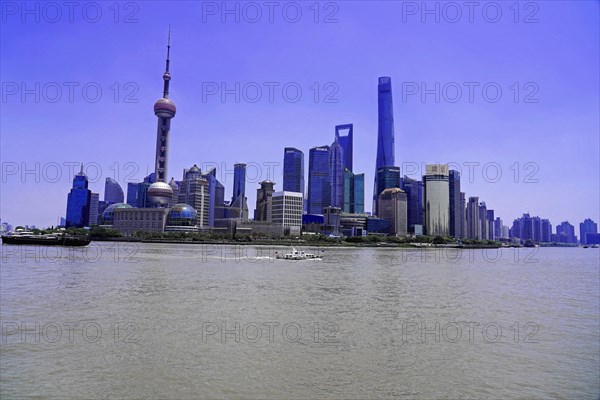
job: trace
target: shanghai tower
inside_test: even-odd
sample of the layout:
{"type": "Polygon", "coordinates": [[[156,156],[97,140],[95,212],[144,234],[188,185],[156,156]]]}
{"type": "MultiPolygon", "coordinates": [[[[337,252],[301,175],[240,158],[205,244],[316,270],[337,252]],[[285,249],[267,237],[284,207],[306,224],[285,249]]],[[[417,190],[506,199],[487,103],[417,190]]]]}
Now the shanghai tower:
{"type": "Polygon", "coordinates": [[[379,194],[377,191],[377,172],[380,168],[388,166],[394,166],[395,162],[394,129],[393,106],[391,81],[391,77],[380,77],[378,85],[378,131],[377,154],[375,172],[373,196],[373,214],[377,215],[377,198],[379,194]]]}
{"type": "Polygon", "coordinates": [[[169,33],[167,48],[166,69],[163,75],[163,97],[156,101],[154,105],[154,113],[158,119],[156,143],[155,168],[155,176],[156,182],[151,185],[148,189],[148,197],[151,203],[159,207],[168,205],[173,193],[172,188],[166,183],[167,176],[169,137],[171,120],[176,114],[176,107],[174,102],[168,98],[169,92],[169,84],[171,77],[169,70],[170,58],[170,31],[169,33]]]}

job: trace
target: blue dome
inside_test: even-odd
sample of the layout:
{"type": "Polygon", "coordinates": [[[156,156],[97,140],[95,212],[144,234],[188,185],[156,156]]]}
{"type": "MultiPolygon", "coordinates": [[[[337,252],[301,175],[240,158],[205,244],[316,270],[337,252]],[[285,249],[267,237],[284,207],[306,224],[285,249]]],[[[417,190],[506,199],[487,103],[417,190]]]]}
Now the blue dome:
{"type": "Polygon", "coordinates": [[[167,216],[166,226],[196,226],[197,211],[191,206],[187,204],[179,203],[181,204],[177,204],[171,208],[167,216]]]}
{"type": "Polygon", "coordinates": [[[115,209],[122,208],[134,208],[128,204],[122,203],[114,203],[116,204],[112,204],[106,208],[102,215],[102,223],[105,225],[112,225],[114,218],[114,213],[115,209]]]}

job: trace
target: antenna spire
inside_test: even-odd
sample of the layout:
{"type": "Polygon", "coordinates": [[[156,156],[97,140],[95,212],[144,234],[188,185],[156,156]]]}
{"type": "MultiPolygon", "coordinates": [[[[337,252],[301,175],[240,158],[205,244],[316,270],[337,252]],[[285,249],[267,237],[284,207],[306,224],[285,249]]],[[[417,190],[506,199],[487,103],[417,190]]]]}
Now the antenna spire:
{"type": "Polygon", "coordinates": [[[169,70],[170,60],[170,45],[171,31],[170,26],[169,24],[168,39],[167,47],[166,68],[164,75],[163,73],[164,87],[163,94],[163,98],[168,98],[169,90],[169,83],[170,79],[171,79],[169,70]]]}

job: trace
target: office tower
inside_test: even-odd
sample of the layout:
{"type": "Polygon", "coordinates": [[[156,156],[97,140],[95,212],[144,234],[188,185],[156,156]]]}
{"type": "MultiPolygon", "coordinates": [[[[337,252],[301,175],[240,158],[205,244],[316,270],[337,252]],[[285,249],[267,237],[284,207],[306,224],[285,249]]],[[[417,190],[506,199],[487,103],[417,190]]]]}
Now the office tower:
{"type": "Polygon", "coordinates": [[[247,198],[245,195],[246,165],[243,163],[236,163],[234,166],[234,171],[233,194],[228,213],[228,217],[233,218],[238,218],[244,221],[248,221],[248,213],[247,198]]]}
{"type": "Polygon", "coordinates": [[[502,220],[498,217],[496,217],[493,222],[493,226],[494,236],[495,240],[503,239],[502,232],[502,228],[503,224],[502,220]]]}
{"type": "Polygon", "coordinates": [[[178,204],[187,204],[196,210],[197,214],[197,218],[196,225],[201,228],[208,227],[209,225],[209,212],[210,204],[209,185],[207,180],[202,176],[200,168],[195,165],[184,174],[186,175],[179,186],[178,204]]]}
{"type": "Polygon", "coordinates": [[[302,226],[303,204],[303,197],[301,192],[292,192],[280,191],[272,193],[272,209],[271,214],[272,222],[283,226],[289,229],[289,233],[293,235],[301,234],[300,233],[302,226]]]}
{"type": "Polygon", "coordinates": [[[588,244],[587,238],[587,234],[590,233],[590,234],[594,234],[598,233],[598,227],[596,223],[592,220],[588,218],[579,224],[580,232],[580,240],[581,244],[588,244]]]}
{"type": "Polygon", "coordinates": [[[577,242],[574,231],[574,226],[567,221],[563,221],[561,224],[556,227],[556,232],[559,242],[564,243],[575,243],[577,242]]]}
{"type": "Polygon", "coordinates": [[[404,176],[402,189],[406,192],[407,198],[407,218],[408,232],[415,234],[423,226],[423,182],[404,176]],[[415,229],[416,226],[420,228],[415,229]]]}
{"type": "MultiPolygon", "coordinates": [[[[101,218],[104,212],[110,204],[108,202],[104,201],[99,201],[98,204],[98,224],[101,224],[101,218]]],[[[124,204],[122,203],[112,203],[115,204],[124,204]]]]}
{"type": "Polygon", "coordinates": [[[168,204],[168,207],[171,208],[178,204],[179,188],[179,183],[172,177],[168,184],[171,188],[173,192],[171,199],[168,204]]]}
{"type": "Polygon", "coordinates": [[[381,168],[387,166],[393,166],[395,162],[394,131],[394,124],[391,77],[380,77],[378,84],[378,132],[377,151],[375,171],[375,177],[373,199],[373,214],[376,214],[376,203],[380,192],[377,192],[378,187],[377,178],[378,180],[377,171],[381,168]]]}
{"type": "Polygon", "coordinates": [[[488,230],[487,211],[487,207],[485,202],[480,202],[479,207],[479,219],[481,235],[481,239],[484,240],[488,240],[489,238],[488,230]]]}
{"type": "Polygon", "coordinates": [[[466,209],[466,194],[463,192],[460,193],[461,205],[461,227],[460,238],[466,238],[467,236],[467,230],[466,209]]]}
{"type": "Polygon", "coordinates": [[[209,227],[215,227],[215,220],[222,219],[224,218],[225,210],[224,202],[225,188],[216,178],[216,168],[213,168],[201,176],[206,179],[208,183],[210,203],[209,206],[209,227]]]}
{"type": "Polygon", "coordinates": [[[343,208],[344,198],[344,155],[343,150],[339,142],[337,137],[336,137],[330,148],[329,157],[330,155],[330,168],[331,190],[331,206],[339,208],[343,208]]]}
{"type": "Polygon", "coordinates": [[[124,203],[124,194],[122,189],[118,182],[113,179],[114,178],[107,177],[105,181],[104,197],[104,201],[111,204],[116,203],[124,203]]]}
{"type": "Polygon", "coordinates": [[[254,221],[266,221],[270,222],[272,217],[272,197],[274,190],[274,185],[276,184],[268,180],[266,180],[260,183],[260,187],[257,191],[256,202],[256,206],[254,214],[254,221]]]}
{"type": "Polygon", "coordinates": [[[99,209],[99,194],[97,193],[91,193],[90,199],[89,216],[89,226],[98,225],[99,209]]]}
{"type": "Polygon", "coordinates": [[[460,182],[460,173],[455,170],[449,170],[449,200],[450,208],[449,213],[450,223],[449,228],[450,236],[457,238],[462,238],[462,230],[463,212],[460,182]]]}
{"type": "Polygon", "coordinates": [[[494,225],[495,219],[494,210],[488,209],[486,214],[487,220],[487,231],[488,239],[491,240],[496,240],[494,225]]]}
{"type": "Polygon", "coordinates": [[[335,125],[335,137],[338,142],[342,148],[343,152],[344,162],[344,168],[346,168],[352,172],[353,170],[353,124],[335,125]]]}
{"type": "Polygon", "coordinates": [[[425,234],[431,236],[447,236],[449,233],[449,178],[448,165],[442,164],[428,164],[426,167],[426,173],[423,178],[424,184],[424,206],[425,234]]]}
{"type": "Polygon", "coordinates": [[[551,241],[552,229],[552,225],[548,219],[542,219],[541,222],[541,236],[540,241],[546,243],[552,242],[551,241]]]}
{"type": "Polygon", "coordinates": [[[309,154],[308,193],[308,201],[307,210],[309,214],[323,214],[323,209],[331,205],[331,188],[330,165],[330,150],[329,146],[318,146],[310,149],[309,154]]]}
{"type": "Polygon", "coordinates": [[[284,150],[283,183],[283,191],[299,192],[304,194],[305,189],[304,172],[304,155],[302,151],[292,147],[286,147],[284,150]]]}
{"type": "MultiPolygon", "coordinates": [[[[386,189],[391,188],[402,188],[402,181],[400,173],[400,167],[392,166],[385,166],[378,169],[376,178],[377,182],[376,192],[378,197],[381,192],[386,189]]],[[[373,213],[376,214],[377,210],[377,203],[375,203],[373,213]]]]}
{"type": "Polygon", "coordinates": [[[407,197],[405,192],[398,188],[387,188],[379,195],[378,202],[379,217],[390,222],[389,229],[389,235],[407,235],[407,197]]]}
{"type": "Polygon", "coordinates": [[[170,31],[167,48],[166,69],[163,78],[163,97],[156,101],[154,105],[154,113],[158,119],[157,132],[155,162],[155,182],[151,184],[147,191],[147,195],[150,202],[157,207],[164,207],[168,205],[172,198],[173,194],[172,189],[166,182],[168,174],[168,156],[169,138],[171,119],[175,117],[176,111],[176,107],[174,102],[168,98],[169,92],[169,83],[171,78],[169,70],[170,58],[170,31]]]}
{"type": "Polygon", "coordinates": [[[466,237],[469,239],[480,240],[482,239],[480,219],[479,218],[479,197],[469,197],[467,205],[466,212],[467,232],[466,237]]]}
{"type": "Polygon", "coordinates": [[[89,226],[89,216],[91,196],[91,190],[88,189],[88,179],[83,170],[83,165],[82,163],[80,172],[74,176],[72,189],[68,195],[66,214],[66,227],[80,227],[89,226]]]}
{"type": "Polygon", "coordinates": [[[348,169],[344,167],[344,198],[342,210],[346,213],[364,213],[364,174],[354,174],[348,169]]]}
{"type": "Polygon", "coordinates": [[[133,183],[129,182],[127,185],[127,199],[126,203],[133,207],[137,207],[137,201],[138,187],[139,183],[133,183]]]}

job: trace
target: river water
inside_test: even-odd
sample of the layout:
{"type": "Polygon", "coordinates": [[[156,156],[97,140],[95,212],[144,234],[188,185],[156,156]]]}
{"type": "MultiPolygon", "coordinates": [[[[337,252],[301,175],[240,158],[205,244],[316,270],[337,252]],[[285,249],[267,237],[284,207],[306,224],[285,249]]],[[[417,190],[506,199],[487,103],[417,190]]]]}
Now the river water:
{"type": "Polygon", "coordinates": [[[482,250],[404,250],[384,248],[304,248],[323,256],[322,260],[294,262],[274,259],[274,254],[288,249],[242,246],[93,243],[86,249],[75,249],[5,245],[1,247],[0,288],[0,319],[2,326],[0,348],[0,398],[222,398],[233,399],[282,398],[305,399],[388,398],[543,398],[598,399],[600,395],[599,249],[561,248],[482,250]]]}

